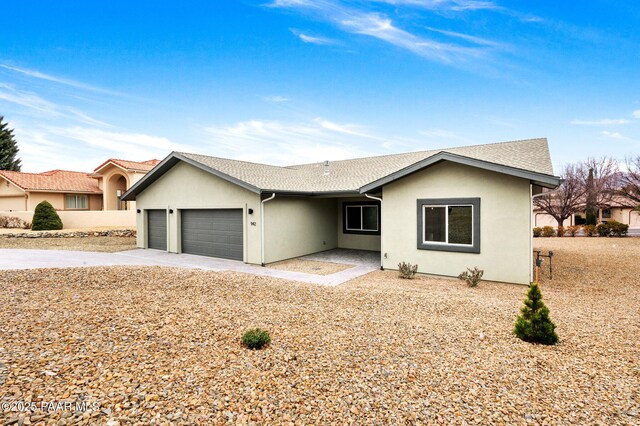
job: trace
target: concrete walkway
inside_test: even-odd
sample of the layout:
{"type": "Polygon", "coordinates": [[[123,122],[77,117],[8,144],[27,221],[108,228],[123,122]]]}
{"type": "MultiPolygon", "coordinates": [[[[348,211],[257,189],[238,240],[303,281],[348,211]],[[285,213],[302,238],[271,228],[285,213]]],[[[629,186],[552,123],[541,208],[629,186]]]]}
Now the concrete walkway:
{"type": "Polygon", "coordinates": [[[341,259],[339,249],[303,257],[304,259],[335,262],[357,265],[352,268],[329,275],[319,275],[296,272],[286,271],[242,263],[244,262],[193,255],[168,253],[163,251],[138,249],[114,253],[109,253],[78,251],[52,250],[0,249],[0,270],[48,268],[64,268],[127,265],[156,266],[175,267],[216,271],[232,271],[316,284],[332,286],[338,285],[357,277],[379,269],[379,253],[367,252],[360,257],[352,250],[341,259]]]}

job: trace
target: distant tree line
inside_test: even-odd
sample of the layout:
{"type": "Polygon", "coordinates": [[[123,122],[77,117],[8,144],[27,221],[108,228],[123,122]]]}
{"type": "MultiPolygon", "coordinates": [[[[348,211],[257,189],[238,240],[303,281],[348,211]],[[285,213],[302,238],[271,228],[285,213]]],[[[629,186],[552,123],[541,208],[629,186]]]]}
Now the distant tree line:
{"type": "Polygon", "coordinates": [[[575,213],[586,212],[586,225],[595,225],[597,221],[598,210],[613,206],[634,208],[640,211],[640,155],[628,158],[622,164],[626,167],[621,167],[621,163],[610,157],[590,158],[582,162],[566,164],[561,175],[564,180],[557,189],[546,191],[534,198],[534,205],[553,217],[560,226],[575,213]]]}

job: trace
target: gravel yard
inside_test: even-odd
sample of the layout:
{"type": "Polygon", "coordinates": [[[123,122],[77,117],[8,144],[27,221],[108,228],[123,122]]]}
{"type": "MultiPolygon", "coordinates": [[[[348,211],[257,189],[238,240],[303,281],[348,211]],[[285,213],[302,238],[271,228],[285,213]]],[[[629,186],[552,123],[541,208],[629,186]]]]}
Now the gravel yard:
{"type": "Polygon", "coordinates": [[[10,238],[0,235],[0,248],[5,249],[46,249],[103,252],[117,252],[136,248],[136,237],[97,237],[55,238],[10,238]]]}
{"type": "Polygon", "coordinates": [[[327,275],[339,272],[348,269],[353,268],[355,265],[333,263],[334,262],[323,262],[311,260],[299,259],[292,259],[274,263],[267,265],[268,267],[281,270],[296,272],[301,272],[319,275],[327,275]]]}
{"type": "MultiPolygon", "coordinates": [[[[3,289],[0,299],[0,401],[88,401],[100,404],[99,410],[35,412],[29,422],[130,424],[319,423],[392,424],[419,423],[574,424],[640,424],[640,239],[535,239],[536,247],[554,250],[554,280],[542,280],[542,289],[561,340],[556,347],[535,346],[521,341],[510,334],[527,287],[483,282],[473,290],[457,280],[420,277],[411,281],[398,279],[393,271],[377,271],[338,287],[323,287],[239,274],[136,267],[124,267],[0,272],[3,289]],[[273,342],[265,351],[250,351],[239,346],[240,333],[254,325],[270,331],[273,342]]],[[[5,412],[9,423],[26,414],[5,412]]]]}

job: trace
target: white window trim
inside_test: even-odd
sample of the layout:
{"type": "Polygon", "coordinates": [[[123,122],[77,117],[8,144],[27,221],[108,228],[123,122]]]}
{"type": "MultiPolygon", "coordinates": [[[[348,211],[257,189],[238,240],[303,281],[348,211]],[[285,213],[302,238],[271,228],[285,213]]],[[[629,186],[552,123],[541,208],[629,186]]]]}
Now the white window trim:
{"type": "Polygon", "coordinates": [[[88,210],[89,208],[89,196],[85,194],[66,194],[65,197],[65,209],[68,210],[88,210]],[[86,200],[86,207],[78,207],[79,203],[79,200],[82,198],[86,200]],[[69,202],[68,204],[69,199],[73,199],[75,207],[69,207],[69,202]]]}
{"type": "Polygon", "coordinates": [[[379,206],[372,204],[364,204],[360,205],[347,205],[345,211],[346,217],[344,218],[345,222],[345,228],[347,231],[368,232],[379,232],[379,206]],[[363,208],[365,207],[372,208],[376,208],[376,225],[375,229],[364,229],[364,221],[363,208]],[[360,209],[360,218],[361,228],[348,228],[348,213],[350,208],[356,208],[360,209]]]}

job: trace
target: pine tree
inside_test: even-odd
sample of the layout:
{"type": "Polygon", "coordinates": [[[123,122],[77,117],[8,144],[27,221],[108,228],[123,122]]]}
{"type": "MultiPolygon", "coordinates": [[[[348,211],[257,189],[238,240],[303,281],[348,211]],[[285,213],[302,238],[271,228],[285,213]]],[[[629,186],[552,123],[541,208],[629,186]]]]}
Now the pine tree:
{"type": "Polygon", "coordinates": [[[589,168],[588,178],[586,184],[586,225],[597,225],[597,220],[598,212],[596,204],[596,193],[594,181],[594,172],[593,168],[589,168]]]}
{"type": "Polygon", "coordinates": [[[9,129],[6,122],[3,123],[4,117],[0,115],[0,170],[21,171],[21,160],[16,157],[19,150],[13,134],[13,129],[9,129]]]}
{"type": "Polygon", "coordinates": [[[514,332],[517,337],[527,342],[551,345],[557,343],[558,337],[555,331],[555,326],[549,317],[549,310],[542,301],[542,295],[537,283],[532,283],[527,294],[527,297],[524,301],[524,305],[521,309],[521,313],[516,322],[514,332]]]}

